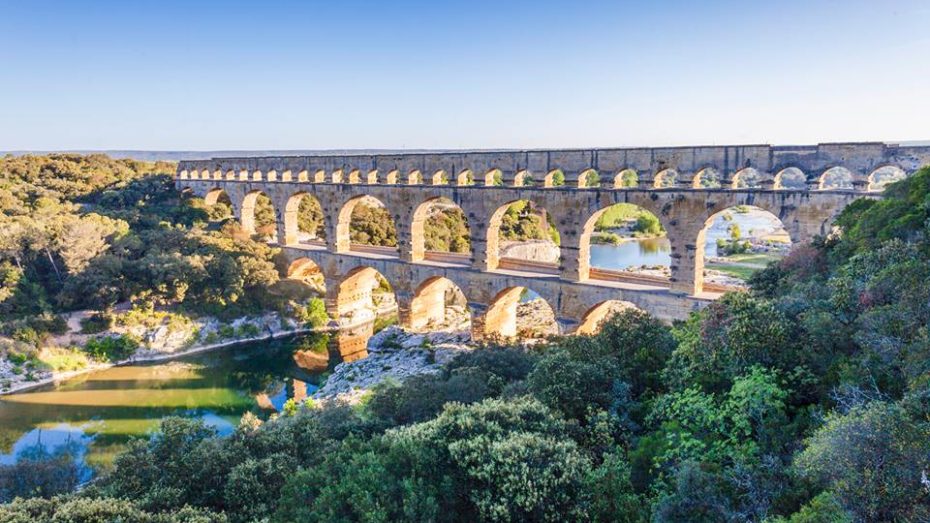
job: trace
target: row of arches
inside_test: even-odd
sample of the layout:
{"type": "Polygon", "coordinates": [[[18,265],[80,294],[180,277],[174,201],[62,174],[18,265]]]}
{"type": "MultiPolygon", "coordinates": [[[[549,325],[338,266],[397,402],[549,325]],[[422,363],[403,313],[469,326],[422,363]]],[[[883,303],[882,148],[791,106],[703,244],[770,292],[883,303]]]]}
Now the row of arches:
{"type": "Polygon", "coordinates": [[[493,169],[480,174],[466,169],[454,175],[442,170],[429,174],[416,170],[404,173],[393,169],[382,176],[379,171],[338,170],[328,173],[324,170],[292,172],[263,171],[180,170],[179,179],[304,182],[321,183],[435,185],[541,187],[546,188],[572,185],[581,188],[593,188],[612,187],[616,189],[633,188],[753,189],[796,190],[852,190],[881,191],[888,184],[906,177],[906,172],[896,165],[883,165],[863,176],[841,166],[830,167],[812,178],[798,167],[786,167],[774,173],[763,172],[751,167],[741,169],[728,178],[716,168],[706,167],[689,174],[679,172],[674,168],[666,168],[646,176],[632,169],[624,169],[615,173],[601,173],[592,168],[579,173],[577,180],[568,180],[562,170],[556,169],[539,176],[527,170],[516,172],[511,180],[505,180],[503,170],[493,169]]]}
{"type": "MultiPolygon", "coordinates": [[[[447,276],[432,276],[417,284],[407,300],[397,300],[394,288],[385,276],[372,267],[363,265],[350,270],[325,292],[329,302],[330,313],[340,326],[350,329],[355,328],[361,323],[373,321],[379,314],[389,314],[400,309],[402,326],[415,332],[422,332],[437,329],[466,329],[473,338],[491,337],[537,339],[560,334],[595,334],[609,316],[624,309],[637,308],[634,304],[620,300],[607,300],[594,304],[579,318],[572,319],[570,328],[560,325],[553,308],[546,299],[526,287],[512,286],[503,288],[486,304],[476,304],[469,301],[463,288],[447,276]],[[385,303],[392,305],[386,308],[385,303]]],[[[290,264],[286,276],[291,279],[302,279],[323,274],[310,258],[300,258],[290,264]]]]}
{"type": "MultiPolygon", "coordinates": [[[[565,251],[560,243],[561,234],[569,231],[545,210],[529,200],[510,201],[496,209],[487,221],[477,225],[479,245],[472,246],[472,227],[465,212],[446,197],[430,197],[416,205],[409,223],[398,227],[392,214],[381,201],[369,195],[352,197],[337,210],[324,208],[311,192],[300,191],[285,199],[282,224],[274,222],[276,215],[269,198],[260,191],[246,193],[239,210],[242,227],[250,234],[260,234],[263,239],[283,245],[397,258],[412,262],[441,262],[469,266],[488,271],[507,269],[554,275],[562,274],[565,265],[577,264],[577,281],[599,280],[616,281],[632,280],[668,286],[672,275],[671,238],[667,237],[669,220],[637,205],[626,203],[608,205],[591,214],[580,227],[577,244],[565,251]],[[565,252],[573,258],[562,259],[565,252]]],[[[750,241],[772,242],[773,253],[785,248],[793,239],[780,219],[768,210],[743,205],[716,211],[685,243],[694,245],[696,263],[691,276],[696,283],[695,292],[701,292],[705,271],[711,276],[710,285],[732,285],[732,280],[716,274],[704,261],[718,256],[719,246],[743,245],[750,241]]],[[[205,200],[208,205],[230,200],[221,187],[207,192],[205,200]]]]}

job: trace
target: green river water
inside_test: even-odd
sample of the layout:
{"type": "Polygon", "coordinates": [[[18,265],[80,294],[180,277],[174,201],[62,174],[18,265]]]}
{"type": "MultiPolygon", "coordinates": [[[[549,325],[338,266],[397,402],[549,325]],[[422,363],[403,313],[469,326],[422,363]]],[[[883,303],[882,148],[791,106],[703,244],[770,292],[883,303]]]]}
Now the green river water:
{"type": "Polygon", "coordinates": [[[84,480],[109,466],[117,453],[133,438],[145,436],[157,427],[161,418],[171,415],[202,419],[223,434],[230,434],[245,412],[251,411],[263,417],[280,410],[286,400],[293,397],[301,399],[316,390],[322,375],[321,371],[303,369],[295,362],[295,352],[311,344],[326,343],[317,335],[249,343],[162,363],[121,366],[82,375],[58,384],[0,397],[0,463],[9,464],[29,455],[52,455],[65,452],[72,454],[80,465],[84,480]]]}

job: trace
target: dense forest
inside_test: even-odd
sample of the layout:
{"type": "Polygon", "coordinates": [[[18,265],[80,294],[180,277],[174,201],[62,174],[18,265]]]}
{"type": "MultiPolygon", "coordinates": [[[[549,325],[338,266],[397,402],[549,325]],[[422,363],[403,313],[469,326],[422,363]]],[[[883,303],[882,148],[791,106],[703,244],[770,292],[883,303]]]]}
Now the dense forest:
{"type": "MultiPolygon", "coordinates": [[[[612,317],[597,335],[554,338],[539,347],[484,345],[449,362],[440,373],[377,386],[360,405],[309,403],[265,423],[247,414],[233,435],[222,437],[199,421],[169,418],[153,436],[134,442],[109,473],[74,494],[66,478],[73,463],[26,461],[3,468],[0,497],[17,500],[0,507],[1,521],[404,521],[855,522],[930,521],[930,170],[888,187],[883,200],[857,200],[838,217],[839,232],[796,249],[752,278],[750,292],[730,293],[686,321],[669,326],[642,312],[628,310],[612,317]]],[[[271,248],[240,237],[229,222],[212,231],[198,203],[180,204],[160,166],[95,158],[52,157],[52,161],[4,158],[0,188],[2,238],[0,308],[7,324],[40,330],[56,311],[82,306],[108,306],[125,299],[160,303],[173,301],[204,310],[273,305],[264,290],[276,277],[271,248]]]]}

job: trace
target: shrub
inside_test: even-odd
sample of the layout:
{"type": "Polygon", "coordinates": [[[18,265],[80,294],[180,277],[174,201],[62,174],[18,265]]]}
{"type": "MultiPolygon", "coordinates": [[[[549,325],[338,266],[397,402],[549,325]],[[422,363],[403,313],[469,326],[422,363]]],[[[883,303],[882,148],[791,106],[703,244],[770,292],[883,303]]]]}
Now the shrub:
{"type": "Polygon", "coordinates": [[[81,327],[81,332],[85,334],[95,334],[109,330],[112,326],[114,321],[112,315],[104,313],[96,313],[80,321],[81,327]]]}
{"type": "Polygon", "coordinates": [[[139,342],[134,336],[124,335],[89,339],[83,348],[94,359],[102,361],[116,361],[128,358],[139,348],[139,342]]]}

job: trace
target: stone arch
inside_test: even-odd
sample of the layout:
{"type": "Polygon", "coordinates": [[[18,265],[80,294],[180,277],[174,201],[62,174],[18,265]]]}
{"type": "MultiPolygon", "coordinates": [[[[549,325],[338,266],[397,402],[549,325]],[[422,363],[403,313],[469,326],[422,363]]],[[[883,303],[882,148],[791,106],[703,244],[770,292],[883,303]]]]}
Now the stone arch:
{"type": "Polygon", "coordinates": [[[774,189],[780,190],[807,189],[807,182],[805,173],[801,169],[792,166],[780,170],[774,177],[774,189]]]}
{"type": "Polygon", "coordinates": [[[225,174],[224,179],[229,180],[236,180],[237,178],[235,171],[231,170],[227,170],[225,174]]]}
{"type": "Polygon", "coordinates": [[[631,302],[620,300],[606,300],[595,305],[588,310],[584,315],[575,331],[576,335],[593,335],[600,331],[603,324],[612,316],[626,309],[631,309],[642,310],[637,306],[631,302]]]}
{"type": "Polygon", "coordinates": [[[499,186],[503,185],[503,174],[501,170],[496,168],[494,168],[487,171],[484,175],[484,186],[492,187],[493,186],[499,186]]]}
{"type": "Polygon", "coordinates": [[[366,178],[366,183],[369,184],[377,184],[378,182],[378,171],[376,170],[372,170],[367,173],[366,178]]]}
{"type": "Polygon", "coordinates": [[[722,187],[723,176],[720,171],[713,167],[706,167],[699,170],[694,176],[692,182],[692,188],[697,189],[717,189],[722,187]]]}
{"type": "Polygon", "coordinates": [[[543,180],[543,187],[546,188],[565,186],[565,177],[564,172],[560,169],[553,169],[547,173],[543,180]]]}
{"type": "Polygon", "coordinates": [[[577,187],[582,188],[595,188],[600,187],[601,183],[600,175],[596,169],[592,168],[588,168],[581,172],[578,177],[577,187]]]}
{"type": "Polygon", "coordinates": [[[344,179],[344,175],[343,170],[339,169],[335,170],[331,173],[331,182],[335,184],[343,183],[344,179]]]}
{"type": "MultiPolygon", "coordinates": [[[[658,238],[664,238],[666,227],[659,215],[643,207],[630,203],[616,203],[605,207],[592,214],[583,227],[579,240],[578,277],[580,282],[591,279],[592,259],[592,242],[598,223],[611,209],[615,209],[618,215],[617,220],[627,221],[627,217],[631,218],[638,215],[650,217],[658,223],[662,231],[658,238]]],[[[627,267],[619,267],[617,268],[596,268],[596,279],[613,279],[625,276],[633,276],[630,274],[624,275],[621,271],[627,267]]],[[[633,244],[621,239],[621,245],[639,247],[638,243],[633,244]]],[[[663,244],[667,248],[663,252],[668,253],[667,239],[663,244]]],[[[670,267],[670,261],[664,264],[670,267]]],[[[608,237],[611,241],[614,237],[608,237]]]]}
{"type": "MultiPolygon", "coordinates": [[[[445,197],[434,197],[426,200],[417,207],[412,216],[411,227],[411,261],[422,261],[427,257],[429,252],[441,252],[467,254],[471,252],[470,230],[465,213],[461,208],[451,200],[445,197]],[[459,220],[464,221],[464,226],[466,230],[466,245],[460,245],[461,239],[450,237],[447,251],[438,250],[436,245],[427,245],[426,232],[426,227],[431,215],[438,206],[441,213],[454,215],[450,221],[454,223],[459,220]]],[[[442,228],[445,224],[436,224],[436,229],[442,228]]],[[[437,243],[441,238],[437,238],[433,243],[437,243]]]]}
{"type": "Polygon", "coordinates": [[[516,286],[506,288],[498,293],[491,302],[483,318],[482,335],[493,337],[510,338],[519,336],[525,338],[542,337],[546,335],[554,335],[559,333],[559,327],[555,317],[554,310],[546,300],[537,294],[532,300],[541,300],[551,315],[551,321],[547,332],[529,332],[526,325],[521,325],[521,317],[519,309],[521,302],[525,302],[528,294],[535,294],[526,287],[516,286]]]}
{"type": "Polygon", "coordinates": [[[325,242],[326,238],[325,215],[320,200],[308,192],[301,191],[289,196],[284,209],[284,245],[297,245],[303,243],[311,244],[325,242]]]}
{"type": "MultiPolygon", "coordinates": [[[[521,199],[511,201],[499,207],[492,215],[487,225],[486,248],[486,270],[494,270],[500,266],[500,260],[507,257],[501,256],[501,229],[505,215],[509,212],[516,215],[517,221],[535,222],[536,230],[540,231],[543,242],[547,238],[558,247],[558,242],[552,241],[551,230],[555,228],[547,210],[537,205],[531,200],[521,199]],[[530,217],[537,208],[540,212],[537,219],[530,217]]],[[[523,262],[517,259],[518,263],[544,270],[557,265],[560,259],[556,258],[555,262],[547,261],[539,261],[523,262]]],[[[556,229],[556,238],[559,233],[556,229]]]]}
{"type": "Polygon", "coordinates": [[[270,241],[276,241],[277,231],[277,221],[276,210],[270,197],[263,191],[257,189],[246,194],[243,199],[240,209],[240,222],[243,229],[250,235],[261,234],[265,236],[270,241]],[[270,206],[270,214],[268,209],[270,206]]]}
{"type": "Polygon", "coordinates": [[[527,170],[521,170],[515,174],[514,181],[514,186],[516,187],[535,186],[535,181],[531,172],[527,170]]]}
{"type": "Polygon", "coordinates": [[[855,177],[849,169],[841,166],[836,166],[828,169],[823,172],[820,177],[818,186],[819,190],[853,190],[855,177]]]}
{"type": "Polygon", "coordinates": [[[408,175],[408,185],[423,185],[423,177],[422,173],[418,170],[412,170],[408,175]]]}
{"type": "Polygon", "coordinates": [[[374,320],[378,312],[387,313],[391,308],[396,309],[396,298],[389,300],[379,300],[373,296],[381,291],[394,295],[394,290],[386,278],[377,270],[369,266],[358,266],[349,271],[345,275],[334,288],[335,296],[332,316],[336,318],[340,325],[354,325],[361,322],[374,320]]]}
{"type": "MultiPolygon", "coordinates": [[[[335,248],[337,253],[353,252],[352,230],[353,214],[361,203],[367,207],[383,208],[387,209],[383,202],[371,196],[364,195],[351,198],[341,208],[337,218],[336,229],[335,248]]],[[[395,218],[387,211],[387,215],[390,219],[390,224],[385,224],[388,237],[390,237],[390,229],[393,229],[394,245],[390,245],[390,241],[385,245],[376,245],[368,244],[381,254],[390,255],[397,255],[396,235],[397,235],[395,218]]]]}
{"type": "Polygon", "coordinates": [[[677,186],[679,178],[679,174],[678,171],[672,168],[666,168],[656,173],[654,180],[654,188],[660,189],[665,188],[673,188],[677,186]]]}
{"type": "Polygon", "coordinates": [[[347,180],[349,184],[357,184],[361,183],[361,174],[359,170],[355,169],[348,173],[348,180],[347,180]]]}
{"type": "Polygon", "coordinates": [[[763,188],[768,180],[765,174],[752,167],[747,167],[740,170],[734,174],[731,189],[759,189],[763,188]]]}
{"type": "Polygon", "coordinates": [[[307,257],[303,257],[295,260],[289,264],[286,270],[285,277],[289,280],[302,283],[311,289],[315,293],[325,297],[326,291],[325,278],[322,270],[316,262],[307,257]]]}
{"type": "Polygon", "coordinates": [[[465,169],[460,172],[457,177],[456,180],[458,186],[467,186],[474,185],[474,178],[471,170],[465,169]]]}
{"type": "Polygon", "coordinates": [[[399,183],[399,179],[400,175],[398,170],[393,170],[388,172],[385,182],[386,184],[395,185],[399,183]]]}
{"type": "MultiPolygon", "coordinates": [[[[410,306],[408,325],[412,330],[419,330],[430,327],[435,328],[442,325],[449,326],[450,321],[455,321],[454,315],[464,315],[467,319],[470,326],[470,316],[465,295],[461,288],[451,280],[442,276],[434,276],[423,281],[414,291],[410,306]]],[[[461,325],[467,330],[469,325],[461,325]]],[[[460,325],[453,325],[456,329],[460,325]]]]}
{"type": "MultiPolygon", "coordinates": [[[[727,244],[743,244],[749,241],[754,245],[758,243],[771,244],[771,253],[779,255],[786,254],[792,239],[789,234],[787,225],[771,210],[760,207],[745,205],[733,205],[712,214],[706,219],[704,225],[699,232],[695,244],[695,293],[703,292],[704,287],[706,258],[708,244],[716,251],[721,248],[717,239],[724,239],[727,244]],[[738,216],[727,219],[727,214],[731,215],[735,212],[739,214],[753,214],[742,220],[738,216]],[[734,225],[738,227],[738,238],[731,239],[731,232],[734,225]],[[753,220],[747,223],[754,215],[768,220],[768,226],[760,220],[753,220]],[[760,225],[764,229],[771,227],[771,231],[759,229],[760,225]],[[777,246],[783,247],[780,251],[777,246]],[[778,240],[788,240],[783,242],[778,240]]],[[[744,262],[743,267],[750,268],[754,265],[759,268],[767,262],[763,261],[751,261],[748,267],[744,262]]],[[[731,264],[721,267],[724,269],[736,267],[731,264]]],[[[724,283],[724,287],[732,284],[724,283]]]]}
{"type": "Polygon", "coordinates": [[[252,171],[251,180],[254,181],[262,181],[263,177],[263,175],[261,171],[257,170],[253,172],[252,171]]]}
{"type": "Polygon", "coordinates": [[[316,170],[313,177],[313,182],[316,183],[325,183],[326,181],[326,174],[324,170],[316,170]]]}
{"type": "Polygon", "coordinates": [[[614,188],[618,189],[627,188],[634,188],[639,186],[638,173],[633,169],[628,168],[620,171],[614,178],[614,188]]]}
{"type": "Polygon", "coordinates": [[[431,185],[447,185],[449,182],[448,176],[444,170],[438,170],[432,175],[431,180],[431,185]]]}
{"type": "Polygon", "coordinates": [[[867,179],[868,183],[867,190],[871,192],[879,192],[883,191],[886,185],[905,179],[907,175],[905,171],[896,165],[884,165],[873,170],[869,175],[867,179]]]}
{"type": "Polygon", "coordinates": [[[219,187],[215,187],[207,192],[204,198],[204,203],[208,206],[212,206],[216,204],[220,201],[220,198],[224,196],[229,200],[229,195],[224,189],[219,187]]]}

